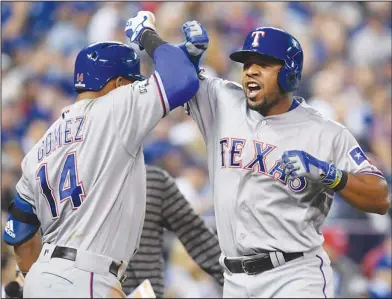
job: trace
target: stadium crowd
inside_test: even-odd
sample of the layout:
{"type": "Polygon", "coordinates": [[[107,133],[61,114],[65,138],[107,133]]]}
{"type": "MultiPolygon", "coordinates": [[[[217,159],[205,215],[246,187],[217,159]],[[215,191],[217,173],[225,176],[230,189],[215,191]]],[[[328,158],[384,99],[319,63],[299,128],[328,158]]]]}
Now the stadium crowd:
{"type": "MultiPolygon", "coordinates": [[[[23,157],[42,136],[50,124],[58,118],[62,108],[73,103],[76,97],[73,87],[73,71],[76,54],[89,43],[107,40],[127,42],[123,31],[126,20],[138,10],[149,10],[155,13],[159,35],[176,45],[183,41],[182,24],[189,20],[197,20],[205,26],[210,36],[209,48],[201,63],[207,75],[223,77],[236,82],[242,65],[230,61],[229,54],[240,47],[247,33],[253,28],[261,26],[273,26],[287,30],[301,42],[305,55],[303,78],[299,89],[295,94],[303,97],[325,115],[343,124],[352,132],[370,159],[385,175],[390,185],[392,180],[391,83],[392,70],[391,57],[391,2],[169,2],[46,2],[1,2],[2,45],[2,118],[1,137],[2,153],[1,206],[4,214],[15,193],[14,187],[21,174],[20,165],[23,157]]],[[[337,196],[324,226],[325,246],[335,270],[335,296],[340,297],[361,297],[386,298],[391,296],[391,216],[368,215],[353,209],[337,196]]],[[[144,145],[146,163],[162,166],[176,179],[180,190],[213,229],[215,225],[213,206],[209,193],[209,184],[204,143],[196,125],[180,108],[161,121],[148,137],[144,145]]],[[[210,297],[220,293],[212,279],[193,262],[173,236],[167,234],[165,245],[167,256],[165,288],[169,297],[210,297]]],[[[148,76],[153,70],[152,60],[137,48],[142,60],[142,74],[148,76]]],[[[12,253],[7,252],[5,261],[12,259],[12,253]]],[[[9,271],[9,267],[3,269],[3,254],[2,250],[2,271],[9,271]]],[[[6,219],[3,213],[3,227],[6,219]]]]}

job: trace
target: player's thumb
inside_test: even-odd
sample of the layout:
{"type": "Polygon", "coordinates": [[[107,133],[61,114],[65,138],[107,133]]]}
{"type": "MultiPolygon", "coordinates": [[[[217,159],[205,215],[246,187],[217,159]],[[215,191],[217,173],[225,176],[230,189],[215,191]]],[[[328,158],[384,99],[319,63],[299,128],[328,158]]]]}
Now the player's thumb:
{"type": "Polygon", "coordinates": [[[185,46],[188,52],[191,56],[201,56],[204,51],[203,49],[200,49],[190,42],[187,42],[186,41],[185,46]]]}

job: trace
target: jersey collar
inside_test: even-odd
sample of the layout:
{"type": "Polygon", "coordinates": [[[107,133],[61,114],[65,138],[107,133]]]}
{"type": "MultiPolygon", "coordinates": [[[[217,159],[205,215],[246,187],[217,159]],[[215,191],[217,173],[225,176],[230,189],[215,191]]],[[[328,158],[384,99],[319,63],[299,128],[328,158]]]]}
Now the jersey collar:
{"type": "Polygon", "coordinates": [[[299,113],[301,109],[295,109],[300,106],[302,105],[300,104],[306,103],[304,99],[300,97],[295,96],[289,109],[287,112],[281,114],[269,116],[264,116],[257,112],[253,110],[246,108],[247,112],[251,119],[257,122],[265,120],[274,120],[272,121],[279,120],[285,120],[292,119],[292,115],[299,113]]]}

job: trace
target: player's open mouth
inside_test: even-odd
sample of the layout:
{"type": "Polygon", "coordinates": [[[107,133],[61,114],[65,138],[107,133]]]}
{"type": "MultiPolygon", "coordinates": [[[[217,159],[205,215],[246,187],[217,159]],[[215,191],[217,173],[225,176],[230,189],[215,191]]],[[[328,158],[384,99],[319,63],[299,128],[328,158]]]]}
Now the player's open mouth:
{"type": "Polygon", "coordinates": [[[257,82],[251,81],[253,82],[249,82],[246,84],[247,90],[247,97],[251,99],[256,97],[256,95],[260,92],[261,88],[257,82]]]}

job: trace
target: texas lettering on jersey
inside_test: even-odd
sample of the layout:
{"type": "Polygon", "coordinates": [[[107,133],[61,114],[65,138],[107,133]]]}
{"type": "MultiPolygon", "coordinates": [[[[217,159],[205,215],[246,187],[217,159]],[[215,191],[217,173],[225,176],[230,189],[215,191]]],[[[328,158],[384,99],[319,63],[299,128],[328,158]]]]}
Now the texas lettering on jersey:
{"type": "Polygon", "coordinates": [[[248,141],[244,139],[224,137],[220,139],[221,158],[221,168],[239,168],[243,170],[253,171],[257,171],[259,174],[267,176],[276,180],[289,187],[294,192],[300,192],[306,188],[308,182],[303,177],[292,180],[286,181],[286,172],[282,169],[280,160],[275,161],[274,165],[270,166],[266,165],[266,157],[277,147],[257,140],[253,140],[254,152],[254,156],[252,160],[248,161],[243,161],[242,157],[242,151],[248,141]]]}
{"type": "Polygon", "coordinates": [[[37,161],[40,162],[44,157],[48,157],[51,153],[62,146],[71,144],[75,142],[79,142],[83,141],[83,131],[84,125],[86,121],[87,116],[82,116],[78,117],[65,119],[65,123],[61,123],[56,127],[52,130],[42,139],[41,144],[38,148],[37,157],[37,161]]]}

